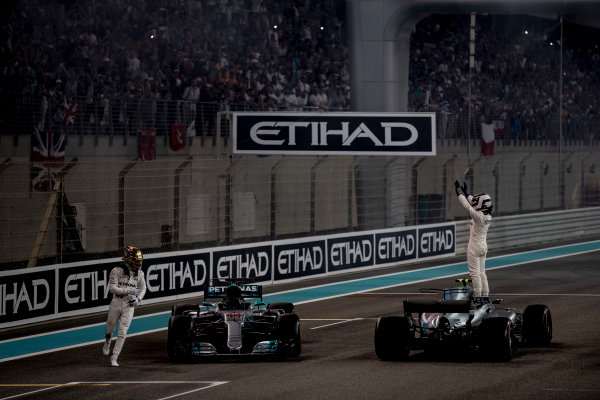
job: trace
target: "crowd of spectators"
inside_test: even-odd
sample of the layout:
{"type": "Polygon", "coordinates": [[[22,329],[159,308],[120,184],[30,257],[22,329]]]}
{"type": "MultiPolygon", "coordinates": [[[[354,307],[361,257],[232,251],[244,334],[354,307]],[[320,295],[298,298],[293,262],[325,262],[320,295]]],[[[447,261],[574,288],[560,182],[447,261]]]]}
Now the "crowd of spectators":
{"type": "MultiPolygon", "coordinates": [[[[92,123],[107,127],[110,123],[125,124],[146,107],[168,107],[171,101],[184,99],[205,104],[218,104],[217,110],[235,106],[250,110],[306,109],[349,109],[349,83],[348,58],[344,25],[345,2],[330,0],[209,0],[201,1],[181,0],[168,2],[157,0],[133,1],[111,0],[61,1],[23,0],[5,5],[1,47],[3,58],[0,89],[5,102],[5,117],[11,118],[11,99],[17,99],[27,105],[44,96],[60,112],[59,119],[64,119],[63,104],[79,99],[77,112],[92,123]]],[[[57,114],[46,106],[38,119],[57,114]]],[[[194,118],[196,109],[187,109],[183,118],[194,118]]],[[[206,107],[207,112],[215,112],[215,107],[206,107]]],[[[156,116],[165,115],[159,109],[156,116]]]]}
{"type": "Polygon", "coordinates": [[[600,56],[600,35],[597,29],[563,23],[562,47],[559,20],[520,16],[476,15],[476,26],[474,63],[471,69],[469,60],[470,16],[438,16],[425,18],[417,24],[411,43],[409,108],[414,111],[434,111],[440,113],[442,120],[452,120],[456,126],[448,125],[442,134],[452,137],[457,134],[456,124],[466,124],[470,104],[471,115],[484,121],[498,120],[503,122],[503,130],[508,137],[520,136],[531,139],[557,138],[559,112],[562,112],[564,138],[590,140],[590,135],[598,136],[600,125],[598,119],[600,99],[596,94],[600,88],[600,72],[597,67],[600,56]],[[562,111],[560,109],[562,83],[562,111]]]}
{"type": "MultiPolygon", "coordinates": [[[[202,130],[210,132],[216,111],[233,109],[254,110],[350,110],[350,79],[345,0],[235,0],[121,1],[22,0],[5,4],[1,34],[0,109],[3,123],[33,110],[35,123],[42,127],[46,121],[68,122],[69,111],[79,117],[79,122],[102,128],[120,126],[120,132],[136,132],[139,127],[197,122],[202,130]],[[172,105],[183,100],[189,103],[181,110],[172,105]],[[76,100],[78,109],[68,109],[76,100]],[[139,116],[152,115],[151,120],[139,116]]],[[[558,20],[527,17],[477,15],[475,66],[469,68],[469,15],[433,15],[418,22],[411,39],[409,111],[434,111],[441,115],[443,137],[463,136],[468,114],[475,118],[504,120],[506,134],[541,139],[558,123],[560,104],[561,48],[563,77],[562,108],[566,136],[579,139],[597,130],[600,83],[598,29],[580,35],[582,27],[565,25],[564,46],[560,43],[558,20]]]]}

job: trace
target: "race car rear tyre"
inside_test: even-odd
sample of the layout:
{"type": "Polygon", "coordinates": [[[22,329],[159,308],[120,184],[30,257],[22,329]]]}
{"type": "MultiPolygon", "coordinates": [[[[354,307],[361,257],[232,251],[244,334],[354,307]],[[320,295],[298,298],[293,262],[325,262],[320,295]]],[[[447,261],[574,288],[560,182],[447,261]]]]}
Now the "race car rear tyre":
{"type": "MultiPolygon", "coordinates": [[[[289,357],[298,357],[301,352],[301,337],[299,317],[295,314],[283,314],[278,317],[278,326],[279,338],[285,346],[285,355],[289,357]]],[[[290,303],[282,303],[285,304],[292,304],[290,303]]]]}
{"type": "Polygon", "coordinates": [[[513,326],[509,318],[501,317],[484,319],[481,324],[479,329],[480,347],[482,354],[487,360],[500,362],[512,360],[515,350],[515,342],[513,339],[513,326]]]}
{"type": "Polygon", "coordinates": [[[267,309],[270,310],[274,310],[279,309],[284,310],[285,313],[288,314],[294,313],[295,308],[293,303],[285,302],[278,302],[274,303],[271,303],[267,305],[267,309]]]}
{"type": "Polygon", "coordinates": [[[523,324],[522,329],[523,335],[523,339],[528,346],[548,346],[552,339],[552,317],[549,309],[546,305],[538,304],[527,306],[523,314],[523,324]]]}
{"type": "Polygon", "coordinates": [[[173,316],[177,315],[181,315],[186,311],[195,311],[199,310],[199,308],[198,304],[184,303],[180,304],[176,304],[172,306],[172,314],[173,316]]]}
{"type": "Polygon", "coordinates": [[[396,360],[406,360],[409,355],[412,341],[414,337],[414,332],[411,328],[409,320],[405,317],[397,316],[383,316],[378,319],[375,329],[374,338],[375,351],[378,358],[385,361],[396,360]]]}
{"type": "Polygon", "coordinates": [[[188,337],[191,323],[191,317],[180,315],[174,315],[170,317],[168,325],[167,352],[168,358],[172,361],[179,361],[186,355],[181,352],[180,343],[185,343],[188,337]]]}

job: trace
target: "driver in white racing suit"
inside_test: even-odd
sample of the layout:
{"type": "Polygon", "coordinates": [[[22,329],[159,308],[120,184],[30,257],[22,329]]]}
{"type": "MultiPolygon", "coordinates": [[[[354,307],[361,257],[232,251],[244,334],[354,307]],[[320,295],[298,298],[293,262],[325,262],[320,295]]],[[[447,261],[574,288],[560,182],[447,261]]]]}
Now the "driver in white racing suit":
{"type": "Polygon", "coordinates": [[[146,285],[143,272],[141,269],[143,259],[141,251],[135,247],[128,246],[123,249],[123,263],[111,270],[109,280],[109,290],[113,296],[110,306],[106,326],[105,342],[103,346],[103,355],[109,355],[112,335],[115,330],[118,322],[119,326],[117,337],[110,360],[112,366],[119,366],[117,360],[125,341],[127,332],[134,314],[134,307],[140,304],[146,292],[146,285]]]}
{"type": "Polygon", "coordinates": [[[480,193],[473,196],[468,193],[466,183],[461,187],[458,181],[455,181],[456,194],[460,203],[469,213],[471,218],[470,227],[470,236],[467,251],[467,257],[468,267],[473,284],[475,302],[489,302],[489,289],[488,282],[485,270],[485,264],[487,252],[487,233],[492,219],[491,212],[493,207],[490,196],[485,193],[480,193]]]}

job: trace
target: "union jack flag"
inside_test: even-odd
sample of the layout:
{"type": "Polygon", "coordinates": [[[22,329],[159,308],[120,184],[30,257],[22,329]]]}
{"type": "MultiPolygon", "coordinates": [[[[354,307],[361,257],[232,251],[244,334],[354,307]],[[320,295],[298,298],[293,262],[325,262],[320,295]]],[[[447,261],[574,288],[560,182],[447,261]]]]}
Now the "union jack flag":
{"type": "Polygon", "coordinates": [[[31,158],[32,162],[31,171],[31,182],[33,190],[40,191],[51,191],[56,180],[56,176],[65,165],[65,156],[66,138],[64,133],[54,133],[49,131],[41,132],[35,127],[32,139],[32,151],[31,158]]]}
{"type": "Polygon", "coordinates": [[[76,103],[68,103],[66,99],[65,97],[63,106],[64,108],[63,121],[63,125],[68,126],[72,126],[74,123],[77,112],[78,104],[76,103]]]}

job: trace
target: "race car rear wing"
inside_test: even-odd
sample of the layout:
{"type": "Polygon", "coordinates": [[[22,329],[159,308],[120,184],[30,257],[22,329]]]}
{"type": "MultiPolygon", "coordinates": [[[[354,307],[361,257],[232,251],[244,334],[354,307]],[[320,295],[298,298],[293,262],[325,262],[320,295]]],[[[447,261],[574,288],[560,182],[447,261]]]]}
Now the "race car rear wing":
{"type": "Polygon", "coordinates": [[[471,306],[471,302],[468,300],[444,300],[422,299],[416,299],[412,300],[404,300],[404,314],[421,313],[469,313],[471,306]]]}
{"type": "MultiPolygon", "coordinates": [[[[241,289],[242,297],[247,298],[257,298],[262,300],[262,286],[258,285],[248,284],[240,284],[236,286],[241,289]]],[[[215,298],[221,298],[225,297],[227,288],[228,288],[232,285],[225,285],[221,286],[209,286],[204,289],[204,299],[215,298]]]]}

